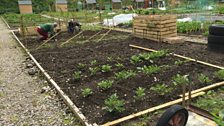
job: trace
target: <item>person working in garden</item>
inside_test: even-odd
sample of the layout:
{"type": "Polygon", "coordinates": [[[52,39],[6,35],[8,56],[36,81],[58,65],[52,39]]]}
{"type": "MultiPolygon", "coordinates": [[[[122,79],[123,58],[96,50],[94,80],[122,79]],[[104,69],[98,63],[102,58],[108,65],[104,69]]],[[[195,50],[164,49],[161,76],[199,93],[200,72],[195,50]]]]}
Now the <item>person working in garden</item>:
{"type": "Polygon", "coordinates": [[[68,32],[68,33],[73,34],[74,32],[77,33],[81,30],[81,24],[79,22],[75,21],[72,19],[68,22],[68,28],[67,26],[68,32]]]}
{"type": "Polygon", "coordinates": [[[45,24],[41,24],[41,25],[37,27],[37,32],[42,36],[39,40],[41,41],[46,40],[49,36],[53,36],[55,32],[54,30],[57,26],[57,23],[47,23],[45,24]]]}

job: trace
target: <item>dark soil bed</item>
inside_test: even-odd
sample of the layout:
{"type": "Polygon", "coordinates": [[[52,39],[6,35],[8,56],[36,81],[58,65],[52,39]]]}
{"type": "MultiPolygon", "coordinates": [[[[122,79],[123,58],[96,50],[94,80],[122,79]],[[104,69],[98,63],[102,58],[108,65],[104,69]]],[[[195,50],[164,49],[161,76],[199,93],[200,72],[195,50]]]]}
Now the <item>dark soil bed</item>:
{"type": "MultiPolygon", "coordinates": [[[[113,31],[103,40],[97,43],[93,39],[89,42],[81,43],[86,39],[98,32],[99,31],[85,31],[82,37],[77,38],[74,42],[64,47],[59,47],[59,43],[65,41],[71,36],[64,33],[57,37],[58,42],[50,42],[47,47],[36,50],[34,49],[42,43],[37,43],[35,38],[28,38],[24,43],[31,51],[33,55],[43,67],[48,72],[64,91],[80,109],[91,123],[102,124],[139,111],[167,102],[178,98],[178,95],[181,94],[181,86],[174,86],[172,77],[178,74],[183,75],[187,75],[194,88],[195,89],[221,81],[214,77],[214,73],[217,69],[192,62],[187,62],[180,65],[175,64],[175,61],[183,61],[185,60],[169,55],[163,56],[163,57],[150,60],[144,60],[141,62],[133,64],[129,61],[133,55],[137,55],[146,51],[130,48],[128,44],[133,44],[159,50],[164,49],[168,49],[169,51],[195,58],[222,66],[224,59],[223,55],[218,53],[208,51],[205,45],[190,43],[177,44],[173,45],[163,43],[159,43],[144,39],[135,38],[126,33],[113,31]],[[114,113],[110,113],[103,109],[105,106],[104,101],[115,92],[119,97],[119,99],[123,99],[125,104],[124,106],[125,110],[120,113],[116,112],[114,113]],[[161,71],[150,75],[146,74],[139,69],[139,67],[143,67],[144,65],[148,66],[153,65],[161,66],[161,71]],[[131,70],[136,72],[136,75],[127,79],[121,80],[116,79],[115,74],[124,70],[131,70]],[[158,92],[151,90],[151,88],[158,84],[164,84],[173,89],[169,92],[162,95],[158,92]],[[113,80],[114,82],[111,88],[106,90],[100,89],[96,84],[103,80],[113,80]],[[102,66],[107,64],[112,66],[112,71],[107,72],[103,72],[100,70],[94,74],[91,74],[89,68],[102,68],[102,66]],[[146,94],[143,99],[139,100],[134,99],[135,91],[139,87],[144,87],[146,94]],[[212,81],[208,83],[200,83],[197,76],[202,73],[209,77],[212,81]],[[93,94],[87,97],[81,96],[83,88],[92,88],[93,94]],[[81,77],[79,80],[75,79],[73,74],[78,71],[81,71],[81,77]],[[123,68],[117,66],[118,63],[123,64],[123,68]],[[126,38],[120,36],[130,36],[126,38]],[[76,41],[80,44],[75,44],[76,41]],[[79,66],[81,62],[82,67],[79,66]]],[[[105,29],[102,33],[106,33],[105,29]]]]}

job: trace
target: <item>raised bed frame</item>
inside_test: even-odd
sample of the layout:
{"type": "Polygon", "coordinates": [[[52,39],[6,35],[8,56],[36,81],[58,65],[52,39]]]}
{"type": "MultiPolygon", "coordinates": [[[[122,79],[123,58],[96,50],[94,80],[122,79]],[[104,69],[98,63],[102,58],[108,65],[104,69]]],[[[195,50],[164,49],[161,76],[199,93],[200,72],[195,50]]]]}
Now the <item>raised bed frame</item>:
{"type": "MultiPolygon", "coordinates": [[[[81,122],[86,126],[98,126],[98,124],[94,123],[95,124],[90,124],[86,118],[79,109],[71,100],[61,89],[57,84],[43,68],[36,60],[29,51],[21,42],[15,34],[14,31],[11,31],[12,34],[16,40],[24,50],[34,62],[40,70],[43,75],[45,76],[48,81],[56,90],[60,96],[69,107],[74,114],[79,118],[80,122],[81,122]]],[[[115,125],[128,120],[135,118],[148,113],[153,112],[157,110],[163,109],[172,105],[182,102],[182,98],[181,98],[174,100],[148,109],[129,115],[113,121],[106,123],[100,126],[110,126],[115,125]]],[[[192,95],[191,98],[195,98],[204,94],[206,93],[203,91],[207,91],[221,86],[224,86],[224,81],[217,83],[192,91],[192,95]]],[[[219,66],[215,65],[205,62],[188,57],[187,57],[180,55],[171,53],[171,55],[173,55],[177,57],[189,60],[193,62],[199,63],[201,64],[220,69],[224,69],[224,67],[219,66]]],[[[155,50],[138,46],[134,45],[130,45],[130,47],[147,51],[155,52],[158,50],[155,50]]],[[[2,19],[9,29],[11,28],[9,25],[3,17],[1,17],[2,19]]],[[[186,94],[185,97],[186,101],[188,98],[188,94],[186,94]]]]}

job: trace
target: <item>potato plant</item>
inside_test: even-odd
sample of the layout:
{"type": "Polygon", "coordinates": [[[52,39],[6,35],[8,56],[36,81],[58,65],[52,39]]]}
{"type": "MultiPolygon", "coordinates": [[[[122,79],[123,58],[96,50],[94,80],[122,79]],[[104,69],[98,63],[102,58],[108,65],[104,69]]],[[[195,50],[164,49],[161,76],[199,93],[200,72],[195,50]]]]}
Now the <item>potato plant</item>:
{"type": "Polygon", "coordinates": [[[124,65],[122,63],[118,63],[114,65],[119,68],[124,68],[124,65]]]}
{"type": "Polygon", "coordinates": [[[146,61],[154,62],[152,60],[166,56],[168,53],[168,51],[166,50],[161,50],[161,51],[146,53],[141,53],[137,55],[133,55],[131,58],[131,63],[135,64],[139,62],[146,61]]]}
{"type": "Polygon", "coordinates": [[[104,72],[108,72],[112,71],[112,66],[108,65],[107,63],[106,65],[102,65],[101,71],[104,72]]]}
{"type": "Polygon", "coordinates": [[[145,88],[141,87],[138,87],[135,91],[135,96],[133,97],[137,100],[139,100],[144,99],[142,98],[146,95],[145,92],[145,88]]]}
{"type": "Polygon", "coordinates": [[[158,94],[162,96],[166,94],[171,92],[173,89],[168,87],[167,85],[163,84],[156,84],[156,85],[150,88],[150,90],[151,90],[158,94]]]}
{"type": "Polygon", "coordinates": [[[92,95],[90,94],[94,94],[93,93],[92,89],[88,88],[84,88],[86,89],[82,89],[82,93],[81,93],[83,97],[86,97],[92,95]]]}
{"type": "Polygon", "coordinates": [[[90,61],[90,64],[93,65],[97,64],[97,60],[94,60],[90,61]]]}
{"type": "Polygon", "coordinates": [[[98,87],[104,90],[107,89],[111,88],[114,82],[113,80],[104,80],[100,82],[97,84],[98,87]]]}
{"type": "Polygon", "coordinates": [[[172,78],[172,80],[174,85],[176,86],[184,84],[188,84],[190,82],[187,76],[188,75],[182,75],[178,74],[176,75],[172,78]]]}
{"type": "Polygon", "coordinates": [[[81,73],[83,72],[79,71],[75,71],[77,72],[74,72],[73,77],[75,80],[80,80],[81,78],[81,73]]]}
{"type": "Polygon", "coordinates": [[[221,80],[224,80],[224,70],[218,70],[220,71],[216,71],[215,74],[216,77],[221,80]]]}
{"type": "Polygon", "coordinates": [[[211,82],[211,81],[208,76],[207,76],[203,74],[199,74],[198,77],[199,82],[203,83],[207,83],[211,82]]]}
{"type": "Polygon", "coordinates": [[[136,75],[136,73],[134,71],[130,70],[127,71],[123,70],[123,71],[116,73],[115,74],[115,78],[118,80],[123,80],[127,79],[136,75]]]}
{"type": "Polygon", "coordinates": [[[145,66],[141,68],[136,68],[142,71],[144,73],[150,75],[155,73],[159,73],[157,72],[161,71],[161,68],[155,65],[151,65],[153,66],[145,66]]]}
{"type": "Polygon", "coordinates": [[[101,70],[100,69],[99,67],[92,67],[94,68],[90,67],[89,70],[91,75],[94,75],[101,70]]]}
{"type": "Polygon", "coordinates": [[[120,100],[116,93],[114,94],[112,94],[109,98],[105,100],[105,105],[106,107],[104,109],[109,112],[123,112],[125,110],[124,105],[124,100],[120,100]]]}
{"type": "Polygon", "coordinates": [[[83,69],[86,65],[82,63],[78,63],[77,67],[80,69],[83,69]]]}

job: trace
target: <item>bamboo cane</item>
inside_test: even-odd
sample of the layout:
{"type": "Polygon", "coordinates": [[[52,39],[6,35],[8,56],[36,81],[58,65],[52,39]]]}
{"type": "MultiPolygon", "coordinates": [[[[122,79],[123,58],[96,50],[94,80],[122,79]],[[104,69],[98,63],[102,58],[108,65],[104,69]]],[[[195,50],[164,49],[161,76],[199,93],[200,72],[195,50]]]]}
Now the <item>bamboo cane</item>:
{"type": "Polygon", "coordinates": [[[43,43],[39,46],[35,49],[37,50],[48,42],[61,33],[61,31],[60,31],[54,35],[43,43]]]}
{"type": "Polygon", "coordinates": [[[73,39],[78,36],[82,33],[84,32],[82,31],[80,32],[66,41],[59,45],[62,46],[68,43],[73,39]]]}
{"type": "Polygon", "coordinates": [[[100,42],[105,36],[109,34],[109,33],[112,29],[112,28],[108,30],[97,42],[100,42]]]}
{"type": "MultiPolygon", "coordinates": [[[[134,114],[129,115],[119,119],[106,123],[100,126],[112,126],[128,120],[135,118],[148,113],[153,112],[157,110],[158,110],[171,106],[175,104],[177,104],[181,102],[182,102],[182,98],[179,98],[179,99],[165,103],[165,104],[160,105],[144,110],[134,114]]],[[[200,92],[191,96],[193,97],[191,98],[194,98],[205,94],[205,92],[200,92]]],[[[189,97],[186,97],[186,101],[188,98],[189,97]]]]}

